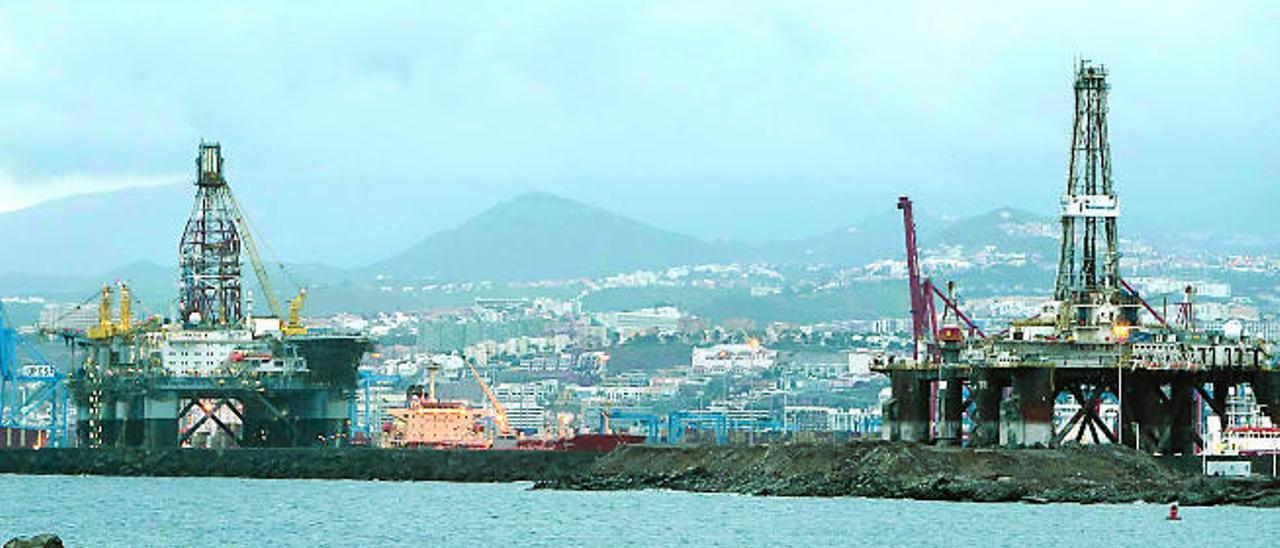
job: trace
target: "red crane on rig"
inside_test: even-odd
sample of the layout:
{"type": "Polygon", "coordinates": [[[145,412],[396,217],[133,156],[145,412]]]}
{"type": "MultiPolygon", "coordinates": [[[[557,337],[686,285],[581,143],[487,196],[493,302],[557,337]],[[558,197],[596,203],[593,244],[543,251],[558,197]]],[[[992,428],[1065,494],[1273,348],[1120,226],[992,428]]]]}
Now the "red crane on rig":
{"type": "Polygon", "coordinates": [[[930,359],[937,358],[934,341],[942,340],[950,342],[962,340],[964,335],[958,328],[944,326],[940,328],[934,300],[935,296],[942,300],[945,314],[948,309],[967,325],[971,335],[987,338],[981,329],[966,315],[961,311],[954,300],[935,286],[929,278],[921,276],[921,272],[912,202],[907,196],[900,196],[896,207],[903,212],[903,218],[910,297],[913,335],[913,358],[919,360],[919,342],[924,341],[928,343],[930,359]]]}

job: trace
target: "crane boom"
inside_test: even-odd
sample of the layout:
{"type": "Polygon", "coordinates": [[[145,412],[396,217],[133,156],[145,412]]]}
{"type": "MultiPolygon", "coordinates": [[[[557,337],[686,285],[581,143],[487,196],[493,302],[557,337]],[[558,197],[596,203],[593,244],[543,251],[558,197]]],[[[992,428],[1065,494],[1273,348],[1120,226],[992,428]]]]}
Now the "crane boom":
{"type": "Polygon", "coordinates": [[[469,360],[464,359],[464,361],[489,401],[495,412],[495,420],[500,434],[505,435],[510,435],[510,429],[505,408],[493,393],[488,385],[479,374],[478,371],[469,360]]]}
{"type": "Polygon", "coordinates": [[[929,336],[930,324],[927,299],[932,298],[920,274],[915,224],[913,214],[912,201],[906,196],[900,196],[896,207],[902,211],[904,229],[907,269],[910,296],[913,331],[913,357],[918,358],[918,349],[920,341],[924,340],[929,336]]]}
{"type": "Polygon", "coordinates": [[[283,311],[277,300],[269,280],[265,266],[258,252],[256,244],[253,238],[247,221],[238,203],[228,191],[226,195],[235,223],[244,243],[244,248],[248,251],[255,274],[273,316],[283,321],[284,317],[283,311]]]}

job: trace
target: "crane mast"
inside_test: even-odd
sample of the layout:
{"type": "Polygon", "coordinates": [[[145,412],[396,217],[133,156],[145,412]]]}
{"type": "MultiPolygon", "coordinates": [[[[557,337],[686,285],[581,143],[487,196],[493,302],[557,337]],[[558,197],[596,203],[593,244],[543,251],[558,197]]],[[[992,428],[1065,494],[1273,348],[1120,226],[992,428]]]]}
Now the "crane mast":
{"type": "Polygon", "coordinates": [[[510,428],[505,407],[500,402],[474,366],[469,360],[463,360],[481,388],[494,410],[496,423],[500,434],[505,435],[510,435],[510,428]]]}
{"type": "Polygon", "coordinates": [[[258,252],[256,244],[249,227],[247,220],[233,195],[228,190],[226,194],[236,225],[240,232],[244,241],[244,247],[248,254],[257,279],[267,301],[270,312],[274,317],[284,319],[282,309],[276,297],[268,276],[265,265],[258,252]]]}
{"type": "Polygon", "coordinates": [[[922,341],[929,340],[934,329],[934,313],[932,297],[933,290],[931,280],[922,279],[920,268],[912,201],[906,196],[899,196],[897,207],[903,213],[904,230],[913,332],[913,359],[919,359],[919,346],[922,341]]]}

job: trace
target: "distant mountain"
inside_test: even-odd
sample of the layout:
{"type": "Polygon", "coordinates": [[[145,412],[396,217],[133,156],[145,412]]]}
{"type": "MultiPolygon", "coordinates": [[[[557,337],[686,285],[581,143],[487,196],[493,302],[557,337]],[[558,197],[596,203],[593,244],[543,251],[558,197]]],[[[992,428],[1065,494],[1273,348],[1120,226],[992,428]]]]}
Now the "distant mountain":
{"type": "MultiPolygon", "coordinates": [[[[543,193],[531,193],[503,202],[454,229],[434,234],[410,249],[372,267],[373,272],[405,277],[431,277],[444,280],[489,280],[500,281],[592,277],[640,269],[713,262],[766,262],[775,264],[853,266],[885,258],[901,259],[905,251],[901,212],[889,210],[834,231],[804,239],[756,244],[705,241],[660,229],[574,201],[543,193]]],[[[1001,253],[1026,253],[1032,261],[1054,260],[1058,248],[1055,226],[1049,219],[1011,208],[1001,208],[985,214],[948,222],[935,216],[917,214],[917,232],[923,249],[958,245],[967,254],[993,248],[1001,253]]]]}
{"type": "Polygon", "coordinates": [[[640,269],[682,264],[713,262],[727,259],[726,247],[661,229],[581,203],[546,193],[534,192],[502,202],[455,228],[434,234],[401,253],[375,265],[372,269],[379,273],[405,277],[431,277],[444,280],[492,280],[496,281],[558,279],[599,276],[640,269]]]}
{"type": "Polygon", "coordinates": [[[938,246],[953,246],[963,248],[964,253],[971,254],[992,246],[997,252],[1027,253],[1028,259],[1035,261],[1055,261],[1059,250],[1059,227],[1054,220],[1025,211],[1004,207],[981,215],[958,219],[920,243],[927,248],[938,246]]]}
{"type": "Polygon", "coordinates": [[[166,312],[170,302],[176,297],[177,267],[159,265],[151,262],[142,261],[104,272],[88,272],[72,275],[26,274],[0,273],[0,296],[39,296],[57,302],[96,302],[99,289],[104,285],[122,281],[128,283],[136,300],[142,303],[139,313],[145,314],[166,312]]]}
{"type": "Polygon", "coordinates": [[[0,252],[0,273],[71,275],[101,272],[139,261],[165,262],[176,261],[181,224],[191,209],[190,185],[174,184],[68,197],[9,212],[0,213],[0,234],[4,234],[4,243],[0,252]]]}
{"type": "MultiPolygon", "coordinates": [[[[838,266],[862,265],[875,260],[889,258],[901,259],[905,253],[905,245],[902,214],[895,210],[887,210],[842,228],[816,236],[797,240],[764,244],[756,248],[756,255],[759,260],[782,264],[826,264],[838,266]]],[[[917,213],[916,221],[918,237],[925,242],[946,223],[939,218],[917,213]]]]}

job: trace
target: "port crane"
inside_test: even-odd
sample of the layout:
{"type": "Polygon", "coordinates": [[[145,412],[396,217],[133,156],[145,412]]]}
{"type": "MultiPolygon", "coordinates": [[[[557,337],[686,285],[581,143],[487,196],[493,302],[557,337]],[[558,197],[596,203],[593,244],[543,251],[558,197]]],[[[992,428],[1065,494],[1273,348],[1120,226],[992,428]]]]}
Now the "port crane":
{"type": "Polygon", "coordinates": [[[501,403],[481,376],[471,361],[464,359],[464,362],[481,388],[494,410],[495,422],[500,435],[505,437],[511,435],[511,431],[505,407],[501,403]]]}
{"type": "Polygon", "coordinates": [[[113,297],[113,292],[110,285],[104,285],[99,292],[98,324],[88,329],[87,336],[91,339],[106,339],[111,337],[128,335],[137,326],[134,321],[132,311],[133,298],[127,283],[120,282],[119,320],[113,320],[111,316],[113,297]]]}
{"type": "Polygon", "coordinates": [[[929,341],[928,353],[931,359],[936,359],[935,343],[940,340],[948,342],[958,342],[964,339],[964,333],[955,327],[939,325],[935,303],[935,297],[943,302],[943,322],[950,311],[968,327],[970,335],[985,339],[987,335],[960,308],[952,295],[954,284],[948,283],[948,291],[944,292],[935,285],[930,278],[922,276],[912,202],[907,196],[900,196],[897,205],[903,216],[905,242],[913,332],[913,358],[918,359],[919,345],[921,341],[929,341]]]}
{"type": "MultiPolygon", "coordinates": [[[[47,432],[46,442],[54,447],[67,447],[70,442],[68,416],[70,397],[66,382],[68,376],[53,365],[38,348],[16,331],[9,319],[4,304],[0,301],[0,431],[40,431],[47,432]],[[28,356],[25,362],[19,359],[19,348],[28,356]]],[[[0,445],[4,445],[5,440],[0,439],[0,445]]]]}

